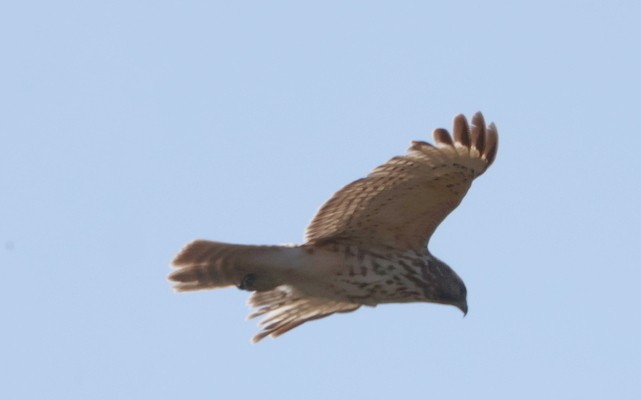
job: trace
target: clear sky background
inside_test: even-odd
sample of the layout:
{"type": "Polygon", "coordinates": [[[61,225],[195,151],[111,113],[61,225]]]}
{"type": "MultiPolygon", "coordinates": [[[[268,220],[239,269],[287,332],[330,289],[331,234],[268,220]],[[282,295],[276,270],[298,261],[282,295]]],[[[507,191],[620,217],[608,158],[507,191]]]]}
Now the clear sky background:
{"type": "Polygon", "coordinates": [[[0,6],[0,235],[0,397],[4,399],[381,399],[385,398],[512,399],[641,399],[641,271],[641,8],[636,1],[524,2],[410,2],[22,1],[0,6]],[[174,295],[166,278],[171,260],[182,246],[194,238],[257,244],[298,242],[315,211],[332,193],[408,147],[410,140],[430,140],[433,127],[450,127],[453,115],[481,111],[498,125],[501,141],[497,160],[433,237],[430,250],[461,274],[468,287],[470,312],[465,319],[454,307],[425,304],[387,305],[311,322],[279,338],[250,345],[256,321],[247,322],[246,293],[235,289],[174,295]]]}

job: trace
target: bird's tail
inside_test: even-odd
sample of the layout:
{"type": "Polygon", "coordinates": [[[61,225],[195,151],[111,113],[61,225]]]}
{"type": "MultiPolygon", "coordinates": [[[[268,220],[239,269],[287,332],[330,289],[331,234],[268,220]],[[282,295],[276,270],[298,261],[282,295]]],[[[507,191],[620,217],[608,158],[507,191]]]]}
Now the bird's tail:
{"type": "Polygon", "coordinates": [[[221,288],[231,286],[237,286],[242,289],[259,291],[270,290],[281,284],[283,280],[283,274],[287,271],[288,257],[288,252],[295,249],[281,246],[261,246],[239,245],[201,240],[196,240],[184,247],[171,264],[176,270],[169,275],[169,280],[175,282],[174,289],[178,291],[191,291],[221,288]]]}
{"type": "Polygon", "coordinates": [[[295,285],[302,282],[295,270],[301,266],[305,259],[304,251],[300,247],[239,245],[198,240],[189,244],[177,255],[172,264],[175,270],[168,278],[175,283],[174,287],[175,291],[191,291],[221,288],[234,285],[253,292],[249,300],[249,305],[257,310],[249,318],[265,316],[260,323],[262,330],[252,340],[256,342],[269,335],[276,337],[308,321],[321,318],[337,312],[347,312],[359,308],[359,304],[321,297],[315,297],[303,292],[295,285]]]}

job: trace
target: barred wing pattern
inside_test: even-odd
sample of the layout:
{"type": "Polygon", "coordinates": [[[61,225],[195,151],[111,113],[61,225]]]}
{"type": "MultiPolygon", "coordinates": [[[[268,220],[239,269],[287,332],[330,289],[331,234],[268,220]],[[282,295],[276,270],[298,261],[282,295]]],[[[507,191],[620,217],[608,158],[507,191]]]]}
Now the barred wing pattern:
{"type": "Polygon", "coordinates": [[[306,241],[312,244],[328,242],[348,242],[369,246],[382,246],[399,250],[419,250],[425,247],[436,228],[461,201],[474,179],[482,174],[494,160],[498,145],[497,128],[491,123],[487,128],[481,112],[473,116],[471,130],[463,114],[454,118],[453,140],[446,129],[435,129],[434,136],[436,146],[420,141],[413,142],[406,155],[395,157],[377,168],[365,178],[359,179],[344,187],[323,205],[308,227],[306,233],[306,241]]]}

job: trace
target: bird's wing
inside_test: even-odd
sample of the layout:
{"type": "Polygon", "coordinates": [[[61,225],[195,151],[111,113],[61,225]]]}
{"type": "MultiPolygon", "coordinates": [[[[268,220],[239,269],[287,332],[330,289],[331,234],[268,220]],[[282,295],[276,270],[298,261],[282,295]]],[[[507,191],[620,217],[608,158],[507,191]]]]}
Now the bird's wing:
{"type": "Polygon", "coordinates": [[[423,249],[437,227],[444,219],[461,201],[474,179],[483,173],[495,159],[498,145],[498,133],[493,123],[486,127],[481,112],[473,116],[471,128],[462,114],[454,118],[452,138],[446,129],[435,129],[434,134],[435,146],[421,141],[413,142],[406,155],[395,157],[375,169],[365,178],[359,179],[344,187],[322,206],[306,230],[307,243],[316,244],[337,241],[415,250],[423,249]]]}
{"type": "Polygon", "coordinates": [[[360,304],[351,303],[305,296],[289,285],[281,285],[270,291],[253,292],[248,301],[249,305],[258,309],[247,318],[253,318],[265,315],[260,323],[262,330],[251,340],[255,343],[270,335],[276,337],[308,321],[325,317],[338,312],[346,312],[353,311],[360,307],[360,304]]]}

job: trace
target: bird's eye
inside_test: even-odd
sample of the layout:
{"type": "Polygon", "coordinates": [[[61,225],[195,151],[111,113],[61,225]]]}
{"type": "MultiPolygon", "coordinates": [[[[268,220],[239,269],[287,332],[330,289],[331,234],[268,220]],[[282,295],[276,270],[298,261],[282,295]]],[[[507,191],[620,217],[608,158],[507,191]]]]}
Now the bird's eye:
{"type": "Polygon", "coordinates": [[[244,290],[250,291],[254,290],[253,287],[256,280],[256,275],[252,273],[245,275],[238,286],[239,289],[244,290]]]}

